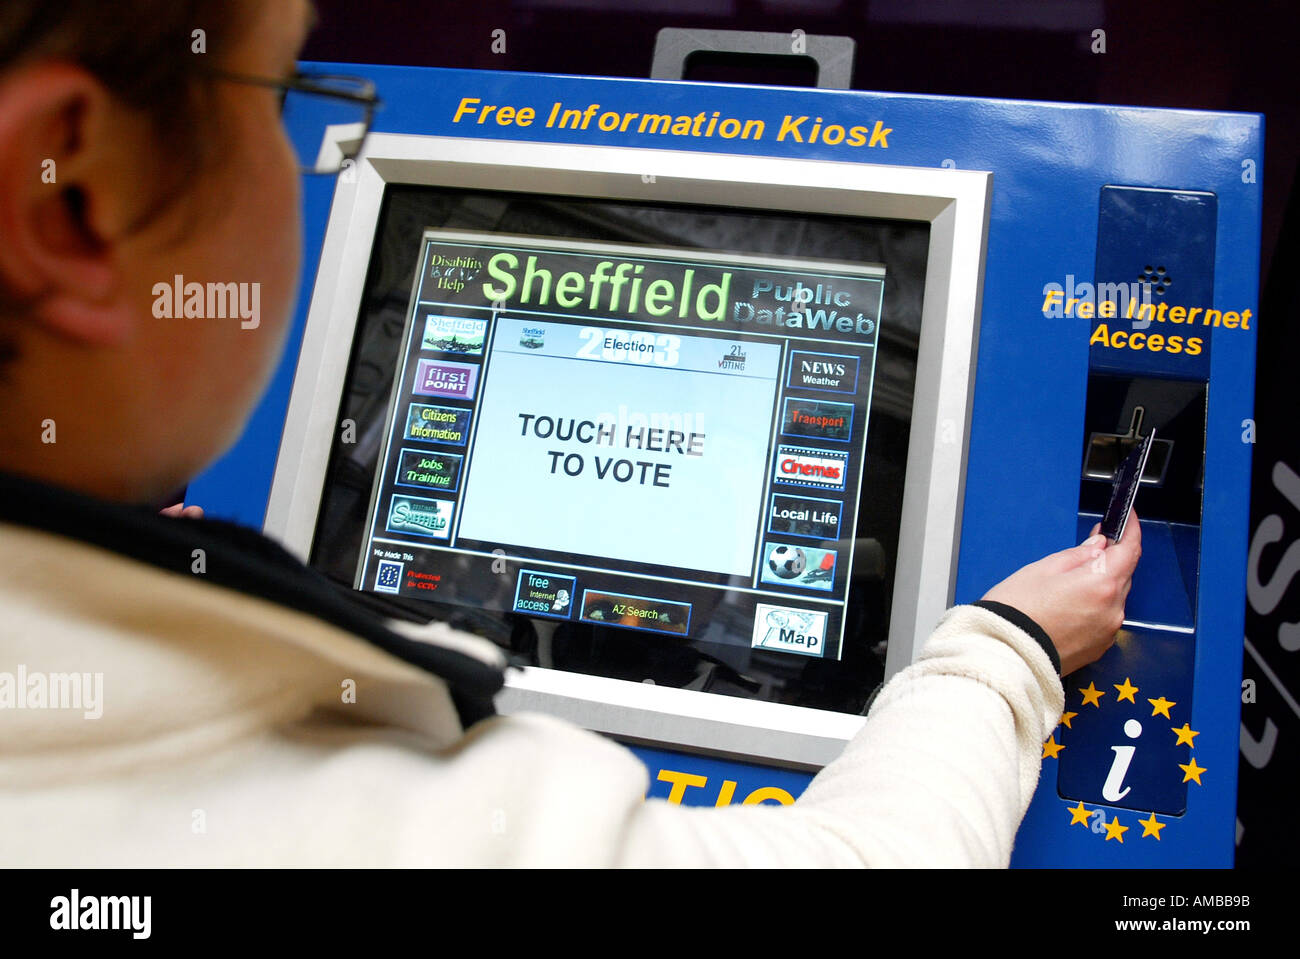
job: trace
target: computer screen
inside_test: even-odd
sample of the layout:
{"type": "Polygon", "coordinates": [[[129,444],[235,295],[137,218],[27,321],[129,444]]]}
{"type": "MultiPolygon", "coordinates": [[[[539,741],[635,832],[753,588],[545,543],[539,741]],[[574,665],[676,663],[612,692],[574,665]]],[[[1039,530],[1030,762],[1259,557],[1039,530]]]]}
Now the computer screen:
{"type": "Polygon", "coordinates": [[[386,191],[339,420],[355,422],[359,443],[340,432],[327,475],[311,562],[336,579],[485,633],[535,665],[858,713],[884,672],[928,242],[926,224],[401,185],[386,191]]]}
{"type": "Polygon", "coordinates": [[[266,514],[265,530],[381,615],[448,624],[498,643],[513,661],[497,708],[546,711],[625,740],[812,767],[830,760],[855,733],[879,683],[908,664],[953,597],[991,175],[973,171],[421,135],[375,134],[333,195],[266,514]]]}

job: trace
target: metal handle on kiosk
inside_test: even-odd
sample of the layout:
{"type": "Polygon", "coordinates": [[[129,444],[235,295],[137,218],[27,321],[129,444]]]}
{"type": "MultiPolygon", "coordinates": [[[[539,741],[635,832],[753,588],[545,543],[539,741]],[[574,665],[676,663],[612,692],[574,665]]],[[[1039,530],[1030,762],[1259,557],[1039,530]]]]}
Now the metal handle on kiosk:
{"type": "Polygon", "coordinates": [[[657,33],[650,78],[664,80],[681,80],[685,78],[688,61],[692,55],[703,52],[758,57],[785,57],[811,59],[817,66],[817,88],[844,90],[851,89],[856,44],[852,38],[775,32],[691,29],[667,27],[657,33]]]}

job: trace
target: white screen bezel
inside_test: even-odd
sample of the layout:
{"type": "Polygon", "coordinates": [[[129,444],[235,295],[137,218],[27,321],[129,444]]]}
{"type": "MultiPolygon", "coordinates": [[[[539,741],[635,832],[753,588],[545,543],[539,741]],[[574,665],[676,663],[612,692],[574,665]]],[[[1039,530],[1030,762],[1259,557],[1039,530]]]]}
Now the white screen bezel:
{"type": "MultiPolygon", "coordinates": [[[[886,670],[889,677],[910,663],[954,594],[992,175],[986,172],[594,146],[545,144],[375,133],[336,189],[319,264],[263,529],[304,560],[310,552],[366,275],[387,185],[420,185],[650,202],[682,203],[927,222],[930,234],[898,560],[896,565],[886,670]]],[[[621,739],[798,767],[819,767],[834,758],[865,722],[861,716],[642,684],[539,667],[511,672],[497,702],[501,712],[542,711],[621,739]]]]}

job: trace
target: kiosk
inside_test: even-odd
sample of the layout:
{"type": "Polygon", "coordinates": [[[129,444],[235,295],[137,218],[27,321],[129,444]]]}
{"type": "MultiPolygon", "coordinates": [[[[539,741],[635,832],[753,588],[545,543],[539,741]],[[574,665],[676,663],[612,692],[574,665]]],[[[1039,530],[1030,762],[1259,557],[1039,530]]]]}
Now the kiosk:
{"type": "Polygon", "coordinates": [[[306,181],[307,249],[298,320],[282,370],[244,439],[190,489],[209,510],[257,526],[391,615],[443,619],[497,641],[518,659],[498,706],[552,712],[629,743],[650,767],[651,794],[693,804],[788,802],[860,727],[877,685],[909,663],[946,606],[971,601],[1019,566],[1081,540],[1104,508],[1115,468],[1139,436],[1158,430],[1138,499],[1144,547],[1119,641],[1099,663],[1066,678],[1066,715],[1045,746],[1041,785],[1016,842],[1017,865],[1231,865],[1232,857],[1259,241],[1262,120],[1258,116],[648,81],[369,67],[386,103],[363,153],[334,182],[306,181]]]}

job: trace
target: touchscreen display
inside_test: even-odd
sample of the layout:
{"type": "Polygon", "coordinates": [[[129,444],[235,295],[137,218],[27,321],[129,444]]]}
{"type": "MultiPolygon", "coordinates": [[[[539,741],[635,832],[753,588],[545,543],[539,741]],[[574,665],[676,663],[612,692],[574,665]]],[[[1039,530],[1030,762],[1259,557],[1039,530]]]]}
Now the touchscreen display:
{"type": "Polygon", "coordinates": [[[717,642],[834,661],[841,657],[886,276],[881,266],[427,229],[422,238],[354,585],[358,589],[543,618],[717,642]],[[714,620],[725,604],[726,628],[714,620]]]}
{"type": "Polygon", "coordinates": [[[907,472],[929,242],[928,225],[858,217],[671,202],[621,199],[396,184],[386,188],[355,325],[310,554],[311,565],[381,614],[416,621],[438,620],[494,641],[521,665],[836,711],[860,712],[884,675],[899,545],[907,472]]]}

